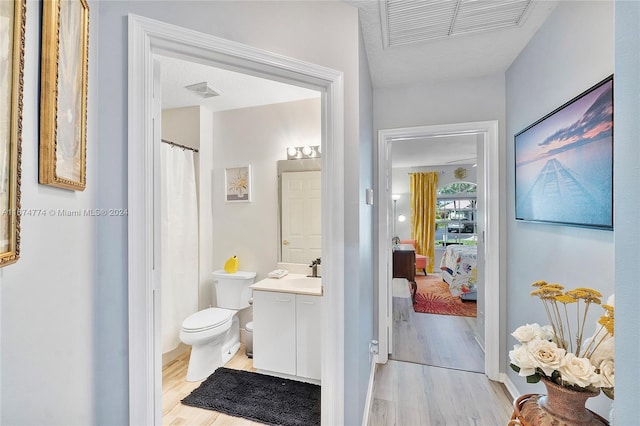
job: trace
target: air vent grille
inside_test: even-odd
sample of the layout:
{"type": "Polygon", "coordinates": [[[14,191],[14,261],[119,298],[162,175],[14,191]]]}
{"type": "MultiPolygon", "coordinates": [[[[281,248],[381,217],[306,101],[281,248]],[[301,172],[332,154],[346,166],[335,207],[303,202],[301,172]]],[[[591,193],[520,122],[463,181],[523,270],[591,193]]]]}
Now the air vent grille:
{"type": "Polygon", "coordinates": [[[203,98],[210,98],[220,96],[221,92],[212,87],[206,82],[202,82],[194,84],[186,86],[184,88],[194,93],[203,98]]]}
{"type": "Polygon", "coordinates": [[[492,30],[517,26],[523,23],[534,0],[384,0],[380,3],[384,46],[389,47],[423,42],[436,39],[452,37],[465,34],[492,30]]]}

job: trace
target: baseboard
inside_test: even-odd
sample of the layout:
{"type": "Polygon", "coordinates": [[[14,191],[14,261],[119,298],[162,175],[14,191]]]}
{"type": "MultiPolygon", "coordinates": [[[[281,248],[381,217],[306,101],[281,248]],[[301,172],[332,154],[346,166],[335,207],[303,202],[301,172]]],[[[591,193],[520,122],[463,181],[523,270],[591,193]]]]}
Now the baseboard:
{"type": "Polygon", "coordinates": [[[371,407],[373,396],[373,386],[375,377],[376,361],[374,356],[371,363],[371,368],[368,386],[365,403],[363,417],[362,425],[367,426],[369,421],[369,415],[371,407]]]}
{"type": "Polygon", "coordinates": [[[520,394],[520,393],[517,389],[514,384],[506,373],[501,373],[500,376],[500,380],[506,388],[514,401],[520,394]]]}

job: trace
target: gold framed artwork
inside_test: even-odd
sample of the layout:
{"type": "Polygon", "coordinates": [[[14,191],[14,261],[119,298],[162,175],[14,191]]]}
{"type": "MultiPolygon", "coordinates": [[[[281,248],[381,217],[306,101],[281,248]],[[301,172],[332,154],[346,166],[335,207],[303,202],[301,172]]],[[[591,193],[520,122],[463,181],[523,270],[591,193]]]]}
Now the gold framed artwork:
{"type": "Polygon", "coordinates": [[[251,202],[251,166],[240,166],[242,167],[226,168],[225,171],[225,198],[226,202],[251,202]]]}
{"type": "Polygon", "coordinates": [[[20,253],[20,175],[22,120],[22,107],[25,39],[25,24],[26,0],[16,0],[11,2],[7,1],[0,1],[0,267],[16,262],[20,253]]]}
{"type": "Polygon", "coordinates": [[[87,110],[88,65],[89,9],[86,0],[44,0],[42,11],[42,39],[40,119],[40,154],[39,183],[72,190],[84,190],[86,185],[86,132],[87,110]]]}

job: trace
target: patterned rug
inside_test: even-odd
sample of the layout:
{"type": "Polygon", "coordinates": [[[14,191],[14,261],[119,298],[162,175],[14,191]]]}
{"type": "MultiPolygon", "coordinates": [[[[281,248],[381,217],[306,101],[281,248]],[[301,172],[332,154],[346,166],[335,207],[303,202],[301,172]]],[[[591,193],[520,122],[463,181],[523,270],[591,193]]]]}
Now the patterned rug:
{"type": "Polygon", "coordinates": [[[438,275],[432,275],[426,276],[416,275],[417,291],[414,306],[414,312],[447,315],[477,317],[477,303],[474,301],[463,301],[458,297],[454,297],[449,290],[448,284],[438,275]]]}

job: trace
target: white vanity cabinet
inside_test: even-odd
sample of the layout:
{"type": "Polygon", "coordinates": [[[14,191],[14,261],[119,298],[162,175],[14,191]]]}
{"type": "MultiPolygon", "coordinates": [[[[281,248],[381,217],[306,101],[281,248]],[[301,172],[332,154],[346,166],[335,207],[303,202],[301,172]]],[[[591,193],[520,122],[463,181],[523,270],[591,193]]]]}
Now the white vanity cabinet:
{"type": "Polygon", "coordinates": [[[320,296],[296,295],[296,375],[298,376],[320,380],[321,376],[321,346],[320,342],[321,330],[321,307],[320,303],[321,299],[320,296]]]}
{"type": "Polygon", "coordinates": [[[320,333],[321,297],[291,293],[253,290],[253,314],[254,320],[253,343],[254,347],[253,356],[254,367],[259,370],[265,370],[290,376],[308,379],[320,380],[320,333]]]}

